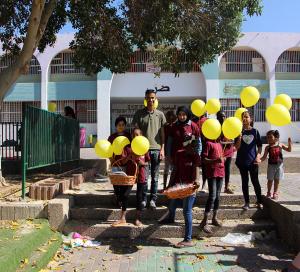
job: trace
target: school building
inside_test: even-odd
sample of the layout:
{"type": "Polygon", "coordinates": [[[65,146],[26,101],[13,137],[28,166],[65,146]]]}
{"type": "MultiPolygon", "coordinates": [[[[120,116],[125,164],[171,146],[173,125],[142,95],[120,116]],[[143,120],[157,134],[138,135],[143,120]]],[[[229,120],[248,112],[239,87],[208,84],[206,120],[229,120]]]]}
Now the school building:
{"type": "MultiPolygon", "coordinates": [[[[58,35],[57,41],[54,47],[48,47],[43,53],[35,52],[27,75],[22,75],[10,90],[4,100],[0,114],[0,122],[21,122],[22,103],[28,103],[46,109],[49,102],[55,102],[57,106],[57,112],[63,114],[64,107],[68,105],[74,108],[82,127],[86,128],[86,135],[97,135],[98,139],[107,138],[114,128],[114,120],[119,115],[125,116],[130,124],[134,112],[143,105],[144,93],[146,89],[164,86],[169,86],[170,91],[158,93],[159,109],[166,111],[183,104],[188,105],[196,98],[206,100],[210,98],[219,98],[223,109],[230,117],[240,105],[239,94],[243,87],[250,85],[257,87],[261,94],[261,98],[253,110],[255,125],[260,131],[263,136],[272,126],[265,121],[265,108],[272,103],[277,94],[285,93],[293,98],[293,106],[291,110],[293,125],[279,128],[282,140],[285,141],[290,134],[294,141],[300,141],[300,132],[294,126],[300,127],[300,33],[245,33],[233,49],[217,57],[214,62],[200,67],[195,65],[191,73],[181,73],[178,78],[168,71],[162,71],[160,77],[153,77],[153,64],[149,62],[150,53],[137,51],[131,59],[131,67],[125,74],[113,74],[108,70],[89,76],[84,73],[84,69],[76,69],[72,61],[72,52],[69,48],[69,43],[73,38],[73,34],[58,35]]],[[[8,57],[2,57],[0,63],[0,71],[11,63],[12,59],[8,57]]]]}

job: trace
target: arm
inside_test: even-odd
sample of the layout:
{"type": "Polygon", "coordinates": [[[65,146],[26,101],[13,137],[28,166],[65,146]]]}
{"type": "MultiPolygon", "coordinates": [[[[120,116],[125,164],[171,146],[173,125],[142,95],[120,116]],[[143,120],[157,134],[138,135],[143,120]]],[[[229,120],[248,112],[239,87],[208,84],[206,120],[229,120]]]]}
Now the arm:
{"type": "Polygon", "coordinates": [[[240,135],[240,136],[236,138],[234,142],[234,146],[236,150],[237,151],[238,151],[241,145],[241,139],[242,135],[240,135]]]}
{"type": "Polygon", "coordinates": [[[256,139],[257,151],[257,155],[254,163],[258,163],[257,164],[261,162],[262,145],[262,143],[259,131],[257,129],[256,131],[256,139]]]}
{"type": "Polygon", "coordinates": [[[282,149],[288,152],[291,152],[292,150],[292,141],[290,137],[288,139],[288,146],[287,146],[283,144],[281,144],[282,149]]]}
{"type": "Polygon", "coordinates": [[[164,159],[165,155],[164,149],[165,147],[165,143],[164,145],[165,141],[165,135],[163,127],[161,129],[161,144],[162,142],[160,152],[160,158],[161,160],[164,159]]]}
{"type": "Polygon", "coordinates": [[[262,162],[266,159],[268,154],[269,148],[269,146],[266,146],[264,152],[264,153],[261,159],[262,162]]]}
{"type": "Polygon", "coordinates": [[[194,183],[197,187],[198,189],[200,186],[200,168],[198,165],[196,168],[196,175],[194,183]]]}

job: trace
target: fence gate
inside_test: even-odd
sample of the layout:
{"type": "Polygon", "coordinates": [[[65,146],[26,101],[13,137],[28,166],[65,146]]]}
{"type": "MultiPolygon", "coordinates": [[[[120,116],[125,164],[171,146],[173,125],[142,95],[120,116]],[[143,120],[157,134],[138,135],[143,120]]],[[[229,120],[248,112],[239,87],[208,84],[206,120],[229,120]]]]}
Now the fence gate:
{"type": "Polygon", "coordinates": [[[77,120],[66,117],[27,105],[23,105],[23,118],[21,130],[22,134],[21,142],[22,150],[21,154],[22,158],[22,197],[25,198],[26,178],[26,174],[27,170],[34,169],[65,162],[80,160],[79,131],[79,123],[77,120]]]}

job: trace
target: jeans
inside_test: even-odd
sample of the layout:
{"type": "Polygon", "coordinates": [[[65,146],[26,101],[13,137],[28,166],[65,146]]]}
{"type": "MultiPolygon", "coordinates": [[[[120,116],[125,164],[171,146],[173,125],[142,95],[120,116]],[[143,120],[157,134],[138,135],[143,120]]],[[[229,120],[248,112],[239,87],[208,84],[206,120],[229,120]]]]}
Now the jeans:
{"type": "Polygon", "coordinates": [[[191,241],[192,237],[192,209],[196,196],[195,194],[192,195],[183,199],[171,199],[169,205],[169,219],[173,221],[175,218],[176,209],[179,205],[183,205],[183,211],[185,223],[185,232],[184,241],[191,241]]]}
{"type": "Polygon", "coordinates": [[[231,157],[227,157],[225,161],[225,188],[228,188],[229,183],[230,179],[230,170],[232,158],[231,157]]]}
{"type": "Polygon", "coordinates": [[[205,213],[209,213],[213,206],[214,211],[217,211],[219,207],[220,195],[223,182],[223,178],[221,177],[216,177],[212,178],[208,178],[208,183],[209,195],[206,204],[205,209],[205,213]]]}
{"type": "MultiPolygon", "coordinates": [[[[150,200],[156,201],[157,199],[158,178],[159,177],[160,157],[160,150],[149,150],[149,151],[150,158],[149,167],[151,178],[150,196],[150,200]]],[[[144,194],[144,201],[147,201],[147,196],[146,196],[148,188],[145,185],[144,194]]],[[[148,173],[147,175],[147,184],[148,182],[148,173]]]]}
{"type": "Polygon", "coordinates": [[[136,208],[138,211],[142,211],[143,207],[142,204],[143,199],[144,201],[144,195],[145,187],[147,190],[147,183],[137,183],[136,198],[136,208]]]}
{"type": "Polygon", "coordinates": [[[257,198],[257,202],[261,204],[262,203],[261,188],[258,177],[258,165],[256,164],[252,164],[249,166],[238,166],[241,175],[242,183],[242,189],[244,197],[245,203],[250,203],[249,194],[249,176],[248,171],[250,174],[251,181],[254,187],[255,193],[257,198]]]}

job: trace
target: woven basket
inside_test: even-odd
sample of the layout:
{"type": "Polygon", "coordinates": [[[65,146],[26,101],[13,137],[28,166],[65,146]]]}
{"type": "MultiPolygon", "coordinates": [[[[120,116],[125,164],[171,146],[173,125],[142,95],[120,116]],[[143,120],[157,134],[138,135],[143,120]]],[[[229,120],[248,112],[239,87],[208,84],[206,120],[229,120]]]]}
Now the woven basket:
{"type": "Polygon", "coordinates": [[[197,190],[199,186],[198,186],[194,184],[190,184],[190,185],[182,187],[178,187],[178,188],[171,187],[163,192],[163,194],[167,196],[170,199],[182,199],[187,197],[195,193],[197,190]]]}
{"type": "MultiPolygon", "coordinates": [[[[135,161],[131,160],[134,163],[135,167],[135,175],[133,176],[124,176],[112,173],[111,173],[108,175],[112,185],[122,185],[124,186],[133,185],[137,182],[136,181],[138,171],[138,167],[135,161]]],[[[114,166],[117,166],[121,168],[119,164],[119,163],[122,159],[116,161],[112,164],[112,168],[114,166]]]]}

